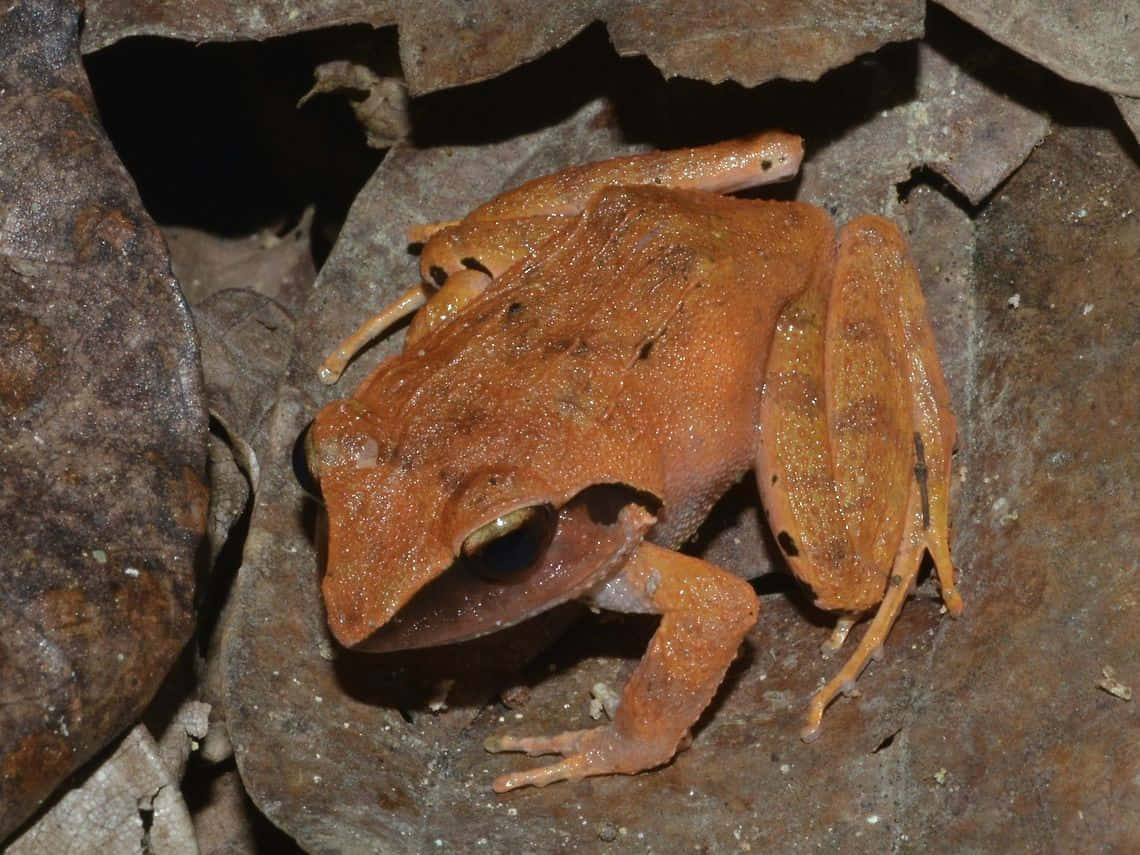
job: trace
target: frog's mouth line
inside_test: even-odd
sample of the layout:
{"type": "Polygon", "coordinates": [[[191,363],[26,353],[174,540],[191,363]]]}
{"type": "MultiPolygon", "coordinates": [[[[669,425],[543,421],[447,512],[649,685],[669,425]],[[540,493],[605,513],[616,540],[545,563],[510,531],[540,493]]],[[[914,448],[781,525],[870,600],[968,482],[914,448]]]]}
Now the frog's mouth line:
{"type": "Polygon", "coordinates": [[[601,485],[584,489],[558,510],[550,542],[531,565],[505,579],[482,575],[470,561],[458,557],[445,572],[417,593],[395,616],[355,649],[373,652],[386,652],[441,645],[465,641],[509,627],[581,595],[622,569],[655,521],[653,512],[659,504],[654,498],[624,485],[601,485]]]}

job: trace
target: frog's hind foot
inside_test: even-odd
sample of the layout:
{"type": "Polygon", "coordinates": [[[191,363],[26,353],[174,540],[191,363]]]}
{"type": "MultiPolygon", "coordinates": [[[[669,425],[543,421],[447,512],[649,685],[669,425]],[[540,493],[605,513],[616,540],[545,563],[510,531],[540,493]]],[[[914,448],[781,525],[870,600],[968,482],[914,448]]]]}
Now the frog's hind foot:
{"type": "Polygon", "coordinates": [[[821,645],[821,653],[824,658],[828,658],[841,649],[845,643],[853,626],[858,622],[859,617],[845,615],[838,618],[831,635],[821,645]]]}
{"type": "MultiPolygon", "coordinates": [[[[856,694],[855,683],[870,660],[882,658],[882,645],[901,610],[917,572],[918,562],[914,562],[916,571],[907,578],[894,574],[890,577],[887,592],[855,651],[835,676],[814,694],[809,704],[807,722],[800,734],[802,741],[810,742],[817,738],[825,709],[839,695],[852,696],[856,694]]],[[[839,625],[836,632],[823,646],[826,651],[838,633],[839,625]]],[[[849,621],[845,629],[850,630],[853,619],[840,618],[840,622],[849,621]]],[[[837,645],[830,650],[838,650],[837,645]]]]}
{"type": "MultiPolygon", "coordinates": [[[[899,550],[893,563],[886,590],[877,610],[857,648],[836,675],[813,695],[809,705],[806,725],[801,731],[801,739],[809,742],[817,738],[824,710],[840,694],[853,695],[855,682],[871,659],[880,660],[883,655],[883,644],[898,616],[907,597],[914,587],[924,556],[930,553],[941,583],[943,601],[952,616],[957,617],[962,609],[962,600],[953,584],[953,572],[945,531],[927,527],[921,509],[921,493],[917,484],[911,484],[907,510],[907,523],[899,550]]],[[[831,641],[838,636],[846,618],[841,618],[831,641]]]]}

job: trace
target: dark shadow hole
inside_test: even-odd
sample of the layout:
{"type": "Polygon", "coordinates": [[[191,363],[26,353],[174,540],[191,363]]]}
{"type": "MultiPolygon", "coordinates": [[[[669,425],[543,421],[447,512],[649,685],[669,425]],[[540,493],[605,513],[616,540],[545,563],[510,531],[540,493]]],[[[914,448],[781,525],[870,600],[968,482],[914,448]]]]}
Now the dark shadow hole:
{"type": "Polygon", "coordinates": [[[292,465],[295,478],[304,491],[312,498],[319,502],[323,502],[319,481],[310,467],[306,446],[308,437],[313,425],[311,420],[298,436],[292,447],[292,465]]]}
{"type": "Polygon", "coordinates": [[[917,187],[926,186],[946,197],[962,210],[971,216],[976,216],[980,211],[980,205],[974,205],[965,195],[939,174],[927,166],[919,166],[912,169],[909,178],[895,185],[896,195],[899,202],[905,203],[917,187]]]}
{"type": "Polygon", "coordinates": [[[84,57],[101,121],[137,187],[146,208],[159,224],[184,226],[227,236],[243,236],[268,227],[279,235],[310,206],[316,206],[311,238],[315,259],[322,262],[353,201],[384,155],[368,146],[346,96],[334,93],[315,98],[298,109],[297,102],[313,85],[313,67],[334,59],[363,63],[382,76],[400,72],[396,30],[362,25],[332,28],[259,41],[198,43],[151,37],[128,38],[84,57]]]}
{"type": "Polygon", "coordinates": [[[895,731],[882,740],[875,749],[873,749],[872,753],[878,753],[890,747],[894,743],[895,739],[901,732],[901,728],[895,731]]]}
{"type": "MultiPolygon", "coordinates": [[[[254,500],[253,491],[250,487],[241,513],[232,523],[224,541],[215,558],[212,567],[205,567],[200,588],[202,592],[199,607],[200,618],[197,635],[200,652],[205,654],[220,616],[222,606],[227,600],[243,556],[245,543],[249,530],[254,500]]],[[[211,414],[209,421],[209,430],[212,435],[226,444],[233,451],[233,442],[229,433],[221,422],[211,414]]]]}

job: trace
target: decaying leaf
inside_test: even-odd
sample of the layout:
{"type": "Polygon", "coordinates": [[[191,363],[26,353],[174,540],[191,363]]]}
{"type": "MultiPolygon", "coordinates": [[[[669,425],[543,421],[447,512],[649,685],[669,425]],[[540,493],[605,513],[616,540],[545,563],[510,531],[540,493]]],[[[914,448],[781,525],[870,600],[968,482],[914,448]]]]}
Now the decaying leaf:
{"type": "Polygon", "coordinates": [[[813,155],[804,168],[804,198],[823,205],[845,220],[868,207],[891,210],[899,204],[897,185],[907,181],[915,169],[926,166],[940,174],[976,205],[1021,165],[1048,130],[1048,119],[1042,112],[1002,94],[1018,77],[1035,73],[1019,57],[958,29],[956,38],[918,45],[916,97],[882,112],[813,155]]]}
{"type": "Polygon", "coordinates": [[[366,97],[349,101],[353,111],[365,132],[367,144],[372,148],[383,149],[407,137],[410,132],[406,86],[400,79],[389,77],[381,77],[366,66],[346,61],[323,63],[314,70],[316,80],[313,87],[298,103],[298,108],[316,94],[348,90],[364,92],[366,97]]]}
{"type": "Polygon", "coordinates": [[[178,786],[178,780],[164,764],[161,750],[145,727],[139,724],[127,734],[113,754],[79,786],[69,791],[33,826],[8,844],[5,850],[10,855],[36,855],[47,852],[98,852],[107,855],[132,855],[144,851],[167,853],[171,855],[195,855],[198,851],[189,813],[178,786]]]}
{"type": "Polygon", "coordinates": [[[1012,0],[941,0],[941,4],[997,40],[1070,80],[1121,95],[1140,97],[1140,17],[1135,1],[1088,4],[1082,0],[1039,0],[1030,4],[1012,0]]]}
{"type": "Polygon", "coordinates": [[[0,509],[6,549],[0,591],[0,837],[15,827],[73,770],[131,724],[150,698],[192,630],[195,553],[205,520],[205,421],[194,332],[160,237],[99,126],[78,53],[79,8],[64,0],[20,0],[0,8],[0,332],[0,409],[6,426],[0,449],[0,509]]]}
{"type": "Polygon", "coordinates": [[[331,0],[294,9],[263,0],[246,0],[240,3],[196,3],[191,14],[188,7],[121,0],[89,0],[83,49],[90,53],[128,36],[147,34],[198,41],[264,38],[349,23],[398,26],[403,68],[410,92],[415,95],[486,79],[558,48],[595,21],[603,21],[617,50],[623,55],[646,54],[667,76],[682,75],[715,82],[732,79],[751,86],[773,78],[810,79],[889,42],[917,38],[922,34],[923,4],[914,0],[874,0],[858,4],[827,0],[803,4],[717,0],[712,4],[695,5],[679,0],[618,4],[602,0],[580,0],[555,4],[508,0],[485,0],[476,6],[456,0],[393,0],[370,4],[357,0],[331,0]]]}

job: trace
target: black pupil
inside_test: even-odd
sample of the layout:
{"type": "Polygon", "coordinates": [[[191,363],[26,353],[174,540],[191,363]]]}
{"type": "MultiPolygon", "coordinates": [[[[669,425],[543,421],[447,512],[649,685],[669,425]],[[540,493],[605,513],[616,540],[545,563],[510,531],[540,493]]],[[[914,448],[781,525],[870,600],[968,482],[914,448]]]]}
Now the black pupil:
{"type": "Polygon", "coordinates": [[[550,525],[546,515],[540,513],[513,530],[485,544],[471,558],[479,575],[489,581],[506,582],[532,566],[538,559],[549,542],[550,525]]]}

